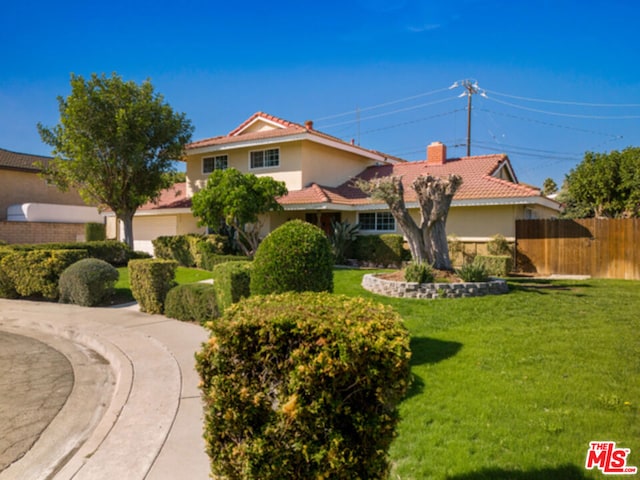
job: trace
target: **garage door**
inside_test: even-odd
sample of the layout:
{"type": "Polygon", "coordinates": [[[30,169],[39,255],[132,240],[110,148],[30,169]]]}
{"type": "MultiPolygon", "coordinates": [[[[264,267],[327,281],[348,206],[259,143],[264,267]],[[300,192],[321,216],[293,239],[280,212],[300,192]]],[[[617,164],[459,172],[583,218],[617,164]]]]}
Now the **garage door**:
{"type": "Polygon", "coordinates": [[[169,236],[176,235],[177,231],[177,218],[174,214],[170,216],[147,216],[135,217],[133,225],[134,237],[134,249],[137,251],[143,251],[153,255],[153,249],[152,240],[160,236],[169,236]]]}

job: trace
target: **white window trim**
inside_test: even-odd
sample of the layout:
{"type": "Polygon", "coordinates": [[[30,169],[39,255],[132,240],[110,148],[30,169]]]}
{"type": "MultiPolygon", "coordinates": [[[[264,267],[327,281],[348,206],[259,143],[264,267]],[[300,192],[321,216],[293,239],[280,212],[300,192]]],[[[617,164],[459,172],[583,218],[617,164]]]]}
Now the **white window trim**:
{"type": "Polygon", "coordinates": [[[367,229],[361,228],[361,232],[372,233],[390,233],[397,232],[397,226],[395,218],[391,214],[391,212],[385,211],[377,211],[373,212],[358,212],[357,223],[360,224],[360,214],[373,214],[377,217],[375,219],[376,229],[367,229]],[[380,230],[376,228],[378,223],[377,216],[379,214],[387,214],[391,215],[391,218],[393,222],[393,229],[386,230],[380,230]]]}
{"type": "Polygon", "coordinates": [[[278,168],[280,167],[280,147],[274,147],[272,148],[264,148],[260,149],[250,150],[248,154],[248,164],[249,170],[260,170],[278,168]],[[273,166],[252,167],[251,163],[251,154],[255,152],[265,152],[271,150],[276,150],[278,153],[278,164],[273,166]]]}
{"type": "Polygon", "coordinates": [[[228,155],[224,154],[220,154],[222,155],[216,155],[203,157],[201,160],[201,171],[203,175],[210,175],[213,171],[217,170],[216,165],[216,159],[224,157],[226,157],[227,161],[227,169],[228,167],[228,155]],[[205,167],[204,167],[206,158],[207,159],[213,159],[214,163],[214,166],[213,170],[209,171],[205,171],[205,167]]]}

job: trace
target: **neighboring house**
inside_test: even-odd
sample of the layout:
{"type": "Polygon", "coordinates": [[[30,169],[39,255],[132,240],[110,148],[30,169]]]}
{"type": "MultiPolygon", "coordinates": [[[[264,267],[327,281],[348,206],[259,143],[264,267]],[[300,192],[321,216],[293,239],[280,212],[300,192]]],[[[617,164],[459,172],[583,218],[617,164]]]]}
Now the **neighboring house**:
{"type": "Polygon", "coordinates": [[[83,224],[87,222],[102,222],[103,218],[95,208],[87,207],[75,189],[64,193],[40,177],[41,168],[39,164],[46,166],[52,158],[15,152],[0,149],[0,239],[11,242],[24,242],[33,243],[43,241],[78,239],[83,233],[83,229],[77,227],[78,234],[71,234],[72,227],[58,228],[52,225],[61,224],[83,224]],[[17,225],[21,222],[47,225],[37,227],[33,226],[17,225]],[[67,231],[62,236],[56,235],[55,231],[67,231]]]}
{"type": "Polygon", "coordinates": [[[330,232],[331,219],[360,224],[362,233],[400,233],[385,203],[373,201],[352,185],[355,176],[367,179],[392,175],[402,176],[405,187],[406,203],[417,219],[420,215],[414,193],[409,184],[419,175],[429,174],[440,176],[459,174],[463,179],[463,184],[454,198],[447,222],[447,232],[466,242],[485,242],[498,232],[513,241],[516,219],[555,217],[561,209],[559,204],[541,195],[540,190],[519,183],[508,157],[502,154],[447,159],[445,145],[435,142],[427,147],[427,161],[412,162],[361,147],[314,130],[312,121],[303,126],[258,111],[229,134],[194,142],[186,150],[186,184],[177,184],[172,191],[164,192],[159,200],[142,208],[136,215],[134,222],[134,237],[146,243],[160,234],[166,235],[205,231],[197,227],[190,210],[190,199],[194,193],[205,186],[209,174],[217,169],[233,168],[260,176],[267,175],[286,183],[289,193],[278,201],[285,209],[262,218],[264,235],[290,219],[304,219],[330,232]]]}

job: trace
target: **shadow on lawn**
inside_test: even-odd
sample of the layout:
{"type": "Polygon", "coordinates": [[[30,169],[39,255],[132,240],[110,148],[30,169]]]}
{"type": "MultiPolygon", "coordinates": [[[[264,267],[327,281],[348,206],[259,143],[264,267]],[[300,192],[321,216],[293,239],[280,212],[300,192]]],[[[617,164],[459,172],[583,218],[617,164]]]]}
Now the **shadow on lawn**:
{"type": "MultiPolygon", "coordinates": [[[[444,341],[426,337],[412,337],[410,343],[410,347],[412,354],[411,363],[411,367],[426,364],[434,364],[452,357],[456,355],[463,345],[457,342],[444,341]]],[[[419,394],[424,390],[424,381],[417,374],[412,374],[412,383],[406,398],[419,394]]]]}
{"type": "Polygon", "coordinates": [[[497,468],[493,469],[489,468],[474,472],[448,477],[447,480],[588,480],[592,478],[586,476],[583,470],[573,465],[564,465],[559,467],[525,471],[515,470],[506,470],[497,468]]]}
{"type": "Polygon", "coordinates": [[[543,294],[547,294],[553,291],[560,291],[575,292],[575,296],[584,296],[584,293],[579,293],[579,289],[589,288],[592,285],[581,283],[567,283],[555,281],[545,280],[517,279],[509,279],[509,287],[511,291],[520,291],[530,293],[543,294]]]}

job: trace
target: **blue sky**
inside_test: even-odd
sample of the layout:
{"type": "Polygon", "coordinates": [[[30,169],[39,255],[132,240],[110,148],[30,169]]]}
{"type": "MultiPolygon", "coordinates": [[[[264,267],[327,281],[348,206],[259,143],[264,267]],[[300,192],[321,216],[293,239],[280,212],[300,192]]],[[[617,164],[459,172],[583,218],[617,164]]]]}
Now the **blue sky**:
{"type": "Polygon", "coordinates": [[[487,96],[473,95],[471,151],[473,155],[507,152],[521,181],[539,186],[549,176],[559,184],[588,150],[602,152],[640,145],[640,38],[636,31],[640,13],[640,4],[631,0],[536,1],[494,0],[420,1],[351,0],[252,2],[180,1],[22,1],[3,4],[0,38],[0,148],[46,156],[51,150],[40,141],[35,124],[56,125],[58,118],[56,96],[69,94],[69,74],[118,73],[125,79],[139,82],[148,78],[174,109],[186,113],[195,126],[194,140],[225,134],[258,110],[300,123],[311,118],[319,130],[409,160],[424,160],[426,145],[435,140],[447,143],[449,156],[463,156],[466,150],[467,99],[462,88],[448,88],[458,80],[473,79],[487,96]]]}

